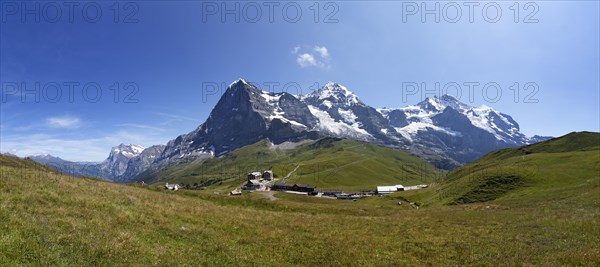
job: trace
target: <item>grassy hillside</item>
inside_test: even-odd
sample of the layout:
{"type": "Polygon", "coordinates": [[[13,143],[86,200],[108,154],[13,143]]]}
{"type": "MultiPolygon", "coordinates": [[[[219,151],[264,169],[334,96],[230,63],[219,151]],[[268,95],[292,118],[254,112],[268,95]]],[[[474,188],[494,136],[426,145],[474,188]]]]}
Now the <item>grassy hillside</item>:
{"type": "Polygon", "coordinates": [[[560,205],[547,209],[506,205],[461,205],[416,209],[407,204],[398,205],[399,196],[376,197],[358,201],[340,201],[277,193],[272,196],[256,193],[236,197],[208,194],[203,191],[166,191],[151,187],[115,184],[93,179],[64,176],[31,162],[0,156],[0,266],[22,265],[45,266],[199,265],[220,266],[224,265],[279,266],[305,265],[350,266],[378,265],[385,266],[420,265],[437,266],[462,265],[572,265],[597,266],[600,262],[598,209],[588,202],[581,202],[576,208],[566,208],[560,205]]]}
{"type": "Polygon", "coordinates": [[[276,177],[282,178],[290,174],[287,182],[294,183],[303,183],[315,185],[320,189],[343,190],[374,190],[376,185],[393,185],[398,184],[409,185],[430,183],[435,177],[439,177],[442,173],[425,161],[411,154],[377,145],[333,138],[327,138],[314,142],[306,143],[291,149],[284,149],[270,145],[266,140],[236,150],[222,157],[211,159],[201,164],[178,165],[147,177],[145,181],[156,182],[177,182],[191,184],[195,183],[215,188],[229,189],[237,187],[245,181],[248,172],[272,169],[276,177]]]}
{"type": "Polygon", "coordinates": [[[0,155],[0,166],[10,167],[17,170],[30,171],[44,171],[58,173],[58,172],[49,167],[39,164],[32,160],[28,158],[22,159],[16,157],[0,155]]]}
{"type": "Polygon", "coordinates": [[[531,145],[515,148],[499,150],[488,154],[479,160],[450,172],[444,180],[429,189],[418,192],[407,192],[403,195],[419,201],[426,205],[460,204],[493,201],[493,203],[509,203],[523,205],[546,205],[550,200],[575,207],[582,205],[600,208],[600,133],[581,132],[568,134],[562,137],[531,145]]]}

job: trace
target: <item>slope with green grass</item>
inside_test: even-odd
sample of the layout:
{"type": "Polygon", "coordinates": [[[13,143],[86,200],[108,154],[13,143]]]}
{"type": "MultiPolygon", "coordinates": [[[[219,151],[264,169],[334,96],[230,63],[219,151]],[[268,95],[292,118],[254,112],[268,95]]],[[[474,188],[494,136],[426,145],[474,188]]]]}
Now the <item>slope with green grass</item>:
{"type": "Polygon", "coordinates": [[[568,134],[562,137],[531,145],[515,148],[494,151],[474,162],[450,172],[441,182],[436,184],[429,189],[418,192],[408,192],[404,195],[428,205],[461,204],[491,201],[498,203],[511,203],[521,205],[543,205],[551,200],[575,207],[581,206],[578,202],[598,208],[600,204],[600,133],[581,132],[568,134]]]}
{"type": "Polygon", "coordinates": [[[573,208],[548,202],[548,209],[515,205],[468,204],[416,209],[397,196],[374,197],[353,202],[294,195],[275,192],[272,200],[264,193],[245,194],[240,197],[217,195],[204,191],[169,191],[147,186],[115,184],[94,179],[65,176],[34,163],[0,155],[0,266],[174,266],[187,265],[200,266],[402,266],[406,265],[447,266],[465,265],[492,266],[532,265],[545,266],[567,265],[598,266],[600,259],[599,213],[588,200],[573,208]]]}
{"type": "Polygon", "coordinates": [[[245,181],[248,172],[272,169],[276,178],[281,181],[283,177],[290,176],[285,182],[294,183],[301,183],[315,185],[320,189],[337,190],[374,190],[377,185],[390,185],[401,184],[406,185],[427,184],[442,173],[429,163],[409,153],[372,144],[333,138],[326,138],[313,142],[305,143],[291,149],[283,149],[275,147],[266,141],[262,141],[236,150],[222,157],[214,158],[200,164],[177,165],[146,177],[146,182],[174,182],[204,185],[217,189],[221,188],[228,189],[238,186],[245,181]]]}

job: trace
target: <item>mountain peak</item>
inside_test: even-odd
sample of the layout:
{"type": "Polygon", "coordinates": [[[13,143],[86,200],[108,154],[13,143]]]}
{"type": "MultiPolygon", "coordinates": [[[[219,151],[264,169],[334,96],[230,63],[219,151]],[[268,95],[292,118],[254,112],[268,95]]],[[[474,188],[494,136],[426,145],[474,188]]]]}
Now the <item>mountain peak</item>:
{"type": "Polygon", "coordinates": [[[111,151],[111,155],[118,154],[120,154],[126,157],[131,158],[137,156],[142,153],[145,148],[145,147],[139,145],[129,144],[128,145],[121,143],[121,144],[115,147],[113,147],[111,151]]]}
{"type": "Polygon", "coordinates": [[[306,98],[309,99],[315,100],[315,102],[320,102],[324,105],[328,107],[343,105],[350,105],[350,106],[362,103],[358,97],[351,91],[344,86],[334,82],[329,81],[320,89],[315,91],[308,94],[306,98]]]}
{"type": "Polygon", "coordinates": [[[450,102],[460,102],[460,101],[453,97],[454,96],[446,95],[442,95],[439,99],[443,101],[450,102]]]}
{"type": "Polygon", "coordinates": [[[421,107],[423,110],[432,112],[440,112],[444,110],[446,106],[442,104],[444,103],[436,96],[432,97],[427,97],[422,101],[417,104],[417,106],[421,107]]]}
{"type": "MultiPolygon", "coordinates": [[[[360,141],[380,144],[400,149],[406,149],[439,163],[444,168],[451,168],[470,161],[494,149],[538,142],[545,138],[536,136],[528,138],[519,132],[519,125],[509,116],[484,105],[473,107],[450,95],[430,96],[417,104],[399,108],[385,108],[377,110],[361,102],[355,94],[343,85],[330,80],[319,89],[299,97],[290,94],[261,91],[260,87],[241,78],[231,83],[211,112],[206,121],[193,131],[179,136],[163,146],[144,147],[131,144],[123,144],[113,147],[108,158],[91,169],[96,175],[116,181],[127,181],[147,171],[155,171],[171,165],[216,157],[266,138],[277,144],[283,142],[294,142],[327,136],[353,139],[360,141]]],[[[82,174],[89,175],[90,171],[80,170],[82,174]]]]}
{"type": "Polygon", "coordinates": [[[353,92],[352,92],[344,86],[338,83],[332,81],[328,81],[320,90],[327,91],[335,92],[339,92],[345,95],[345,96],[352,95],[353,95],[353,92]]]}
{"type": "Polygon", "coordinates": [[[428,97],[424,100],[418,103],[417,105],[425,110],[430,111],[435,111],[439,112],[443,111],[446,107],[450,107],[456,110],[461,111],[466,110],[472,108],[472,107],[468,105],[461,102],[457,99],[452,96],[448,95],[443,95],[439,98],[437,95],[432,97],[428,97]]]}
{"type": "Polygon", "coordinates": [[[250,85],[250,83],[246,81],[246,80],[242,78],[239,78],[233,82],[229,85],[230,88],[235,86],[238,85],[250,85]]]}
{"type": "Polygon", "coordinates": [[[259,88],[242,78],[239,78],[239,79],[231,83],[227,89],[227,91],[231,94],[235,93],[233,92],[243,91],[259,93],[263,92],[259,89],[259,88]]]}

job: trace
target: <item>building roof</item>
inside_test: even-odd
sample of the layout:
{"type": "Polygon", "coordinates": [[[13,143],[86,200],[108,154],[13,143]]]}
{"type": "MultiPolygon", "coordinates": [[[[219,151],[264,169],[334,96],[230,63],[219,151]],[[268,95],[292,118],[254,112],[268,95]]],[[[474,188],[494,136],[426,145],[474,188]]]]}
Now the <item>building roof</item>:
{"type": "Polygon", "coordinates": [[[315,188],[315,186],[304,184],[294,184],[298,187],[307,188],[315,188]]]}
{"type": "Polygon", "coordinates": [[[398,191],[398,187],[396,186],[377,186],[377,192],[393,192],[398,191]]]}

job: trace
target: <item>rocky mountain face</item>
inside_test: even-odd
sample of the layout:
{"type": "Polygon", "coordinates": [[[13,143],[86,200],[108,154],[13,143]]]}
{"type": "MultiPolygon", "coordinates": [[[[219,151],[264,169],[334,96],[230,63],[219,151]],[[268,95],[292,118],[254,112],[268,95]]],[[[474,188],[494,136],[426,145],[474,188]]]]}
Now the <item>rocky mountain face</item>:
{"type": "Polygon", "coordinates": [[[496,149],[517,146],[546,140],[550,137],[537,136],[529,138],[519,132],[519,125],[512,117],[486,106],[474,107],[464,104],[450,96],[428,98],[417,104],[403,108],[385,109],[376,109],[364,103],[347,88],[337,83],[329,82],[322,88],[306,95],[296,96],[286,93],[271,93],[262,91],[254,85],[240,79],[229,86],[205,122],[192,132],[178,137],[168,143],[156,166],[204,159],[225,154],[230,151],[266,138],[275,144],[287,141],[296,141],[304,139],[314,139],[326,136],[345,138],[380,144],[395,148],[409,150],[429,160],[441,168],[451,169],[474,160],[487,153],[496,149]]]}
{"type": "Polygon", "coordinates": [[[165,149],[165,145],[156,145],[147,148],[142,151],[138,156],[133,157],[128,160],[126,169],[121,175],[113,179],[114,181],[121,182],[129,182],[129,177],[133,177],[147,170],[156,160],[162,153],[165,149]]]}
{"type": "Polygon", "coordinates": [[[157,145],[146,148],[135,145],[126,145],[122,144],[113,148],[109,156],[105,161],[101,163],[104,177],[109,177],[112,181],[119,182],[128,182],[130,181],[129,177],[133,177],[145,171],[153,164],[156,159],[164,150],[165,145],[157,145]]]}
{"type": "Polygon", "coordinates": [[[530,138],[521,133],[517,122],[510,116],[487,106],[473,107],[465,104],[450,96],[428,98],[417,104],[402,108],[384,109],[379,110],[393,126],[395,131],[400,134],[412,143],[412,150],[417,151],[421,154],[431,154],[431,149],[434,153],[430,156],[440,155],[450,160],[442,163],[440,167],[451,168],[473,161],[485,154],[496,149],[512,147],[543,141],[552,137],[535,136],[530,138]]]}
{"type": "Polygon", "coordinates": [[[164,151],[158,160],[161,165],[177,162],[187,161],[208,158],[214,156],[219,156],[238,148],[268,138],[276,143],[318,137],[318,132],[314,131],[314,127],[318,123],[318,119],[312,114],[307,105],[289,93],[266,93],[243,80],[239,80],[230,85],[216,105],[205,122],[192,132],[180,136],[173,140],[169,141],[164,151]]]}
{"type": "Polygon", "coordinates": [[[117,178],[122,176],[126,171],[130,160],[139,156],[143,152],[145,148],[141,146],[135,145],[129,145],[121,144],[118,146],[112,148],[109,155],[107,159],[100,163],[100,169],[103,176],[110,175],[110,179],[114,180],[117,178]]]}
{"type": "Polygon", "coordinates": [[[510,116],[485,105],[474,107],[464,104],[450,96],[428,98],[417,104],[401,108],[390,108],[376,109],[364,103],[347,88],[337,83],[329,82],[323,88],[305,95],[297,96],[286,93],[274,93],[266,92],[240,78],[230,85],[211,112],[206,121],[193,131],[179,136],[163,146],[155,146],[148,148],[121,145],[112,149],[108,158],[97,166],[101,177],[120,182],[127,182],[142,179],[146,175],[170,165],[192,162],[200,163],[207,159],[220,156],[241,147],[266,139],[276,144],[288,141],[292,142],[329,136],[380,144],[398,149],[409,150],[443,169],[451,169],[470,162],[493,150],[544,141],[551,137],[535,136],[530,138],[520,133],[518,123],[510,116]]]}
{"type": "Polygon", "coordinates": [[[324,87],[301,98],[308,106],[310,111],[319,119],[315,129],[324,134],[364,141],[386,144],[392,146],[399,146],[408,144],[405,139],[394,131],[389,122],[382,114],[375,109],[365,104],[355,95],[345,87],[336,83],[328,82],[324,87]]]}

